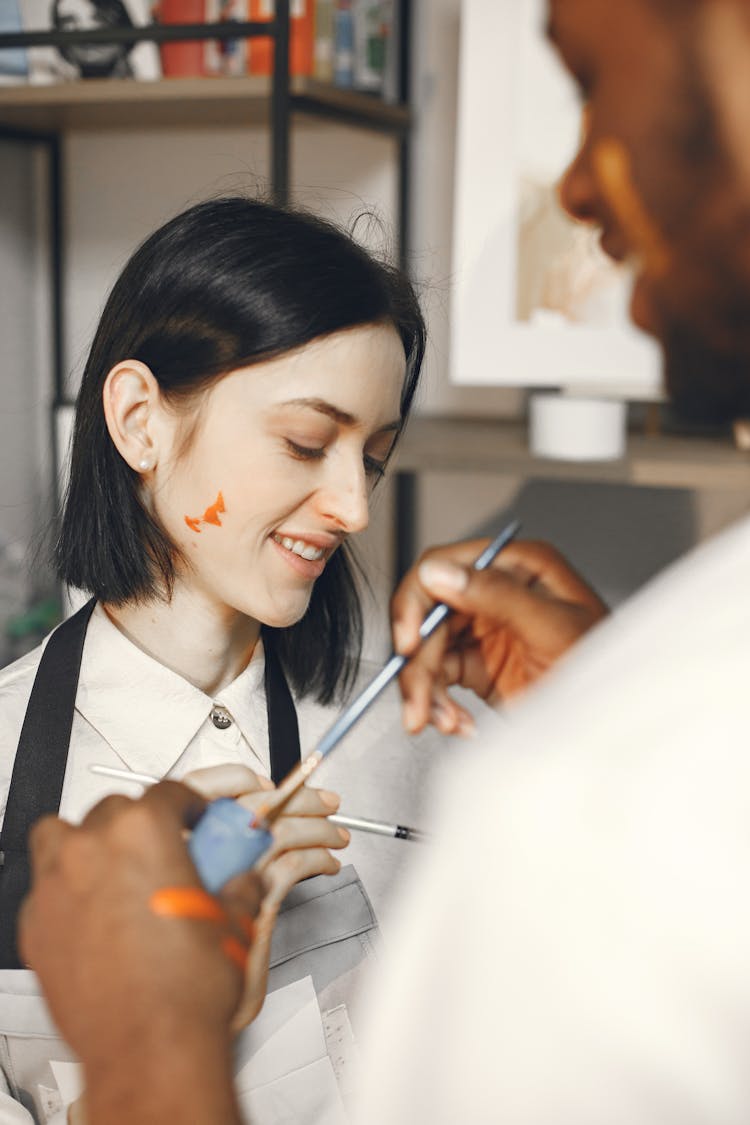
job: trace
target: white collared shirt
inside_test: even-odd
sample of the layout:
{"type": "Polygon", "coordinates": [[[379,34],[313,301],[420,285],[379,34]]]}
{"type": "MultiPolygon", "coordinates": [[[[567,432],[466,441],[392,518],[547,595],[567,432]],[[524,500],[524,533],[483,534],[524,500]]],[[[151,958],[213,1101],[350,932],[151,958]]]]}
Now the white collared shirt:
{"type": "MultiPolygon", "coordinates": [[[[226,763],[240,763],[265,776],[271,775],[262,644],[258,644],[248,667],[213,698],[141,650],[116,627],[99,604],[92,614],[85,641],[60,811],[62,817],[76,823],[103,797],[114,792],[136,797],[141,791],[137,785],[92,774],[90,766],[96,763],[178,780],[191,770],[226,763]],[[225,730],[216,728],[210,714],[218,704],[233,720],[225,730]]],[[[340,812],[421,827],[426,781],[441,737],[430,731],[414,741],[406,736],[401,725],[399,693],[395,686],[377,703],[315,777],[314,785],[334,790],[343,798],[340,812]]],[[[15,755],[28,701],[44,644],[0,672],[0,819],[4,815],[15,755]]],[[[416,846],[357,832],[345,852],[338,853],[343,862],[355,864],[380,919],[385,912],[397,874],[416,846]]],[[[303,754],[312,748],[335,718],[337,709],[306,699],[296,703],[303,754]]],[[[355,690],[374,675],[378,667],[363,662],[355,690]]]]}
{"type": "MultiPolygon", "coordinates": [[[[268,777],[270,768],[262,643],[258,643],[250,663],[235,680],[212,697],[137,647],[113,624],[101,606],[97,604],[89,624],[84,648],[60,814],[77,823],[94,803],[111,792],[121,792],[134,797],[139,791],[132,783],[115,781],[93,774],[89,766],[99,764],[178,779],[191,770],[226,762],[243,764],[268,777]],[[232,723],[220,730],[210,718],[216,704],[226,711],[232,723]]],[[[0,760],[0,805],[4,813],[12,768],[14,755],[30,691],[42,651],[42,646],[0,673],[0,735],[4,751],[0,760]]]]}

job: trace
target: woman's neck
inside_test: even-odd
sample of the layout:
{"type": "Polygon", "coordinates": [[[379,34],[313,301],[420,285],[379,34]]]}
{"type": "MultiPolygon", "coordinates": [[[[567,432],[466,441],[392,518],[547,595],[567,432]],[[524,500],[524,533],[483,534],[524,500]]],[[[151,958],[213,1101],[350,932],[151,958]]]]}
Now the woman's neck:
{"type": "Polygon", "coordinates": [[[214,695],[238,676],[249,663],[260,633],[260,623],[238,612],[217,606],[195,591],[188,590],[178,584],[169,602],[154,600],[143,603],[127,603],[117,606],[105,604],[104,608],[113,623],[136,645],[155,659],[179,674],[209,695],[214,695]]]}

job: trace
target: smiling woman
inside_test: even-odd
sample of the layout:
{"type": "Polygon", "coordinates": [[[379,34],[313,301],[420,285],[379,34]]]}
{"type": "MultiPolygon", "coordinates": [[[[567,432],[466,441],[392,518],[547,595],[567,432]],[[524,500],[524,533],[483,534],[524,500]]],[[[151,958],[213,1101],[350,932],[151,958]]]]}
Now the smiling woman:
{"type": "MultiPolygon", "coordinates": [[[[207,783],[213,796],[251,796],[285,775],[327,722],[325,705],[344,696],[358,672],[362,618],[347,540],[367,526],[371,490],[382,476],[411,407],[424,351],[424,325],[412,287],[399,272],[374,260],[345,233],[311,215],[234,197],[203,203],[177,216],[147,239],[126,265],[107,300],[86,364],[77,405],[69,483],[55,555],[61,579],[93,595],[88,605],[54,634],[51,642],[3,672],[0,681],[0,807],[9,793],[0,847],[9,858],[0,877],[0,968],[17,966],[13,921],[23,889],[25,830],[42,810],[79,820],[114,785],[89,772],[96,762],[179,779],[201,767],[232,767],[207,783]],[[44,728],[42,762],[30,753],[27,731],[51,713],[69,716],[44,728]]],[[[336,794],[311,790],[279,820],[264,877],[269,887],[248,972],[246,1019],[261,1003],[276,912],[294,884],[297,943],[282,955],[284,982],[311,973],[319,989],[350,973],[369,946],[358,936],[375,925],[367,897],[353,868],[343,871],[331,851],[349,844],[349,833],[327,820],[340,801],[336,794]],[[313,902],[309,933],[303,899],[313,902]],[[320,899],[330,894],[332,904],[321,914],[320,899]],[[336,953],[308,953],[333,943],[336,953]],[[335,882],[310,878],[339,873],[335,882]]],[[[409,794],[417,794],[414,760],[393,722],[386,736],[377,717],[358,736],[379,773],[392,760],[394,776],[387,799],[407,797],[393,812],[410,818],[409,794]]],[[[380,790],[364,767],[350,763],[341,775],[375,814],[380,790]]],[[[375,887],[392,881],[392,868],[381,852],[371,861],[375,887]]]]}
{"type": "Polygon", "coordinates": [[[177,611],[184,597],[253,618],[256,625],[295,627],[273,640],[293,687],[328,702],[347,683],[356,664],[361,624],[347,550],[337,550],[294,617],[255,617],[247,600],[260,576],[254,569],[262,542],[238,524],[249,504],[266,538],[278,531],[336,536],[336,545],[362,526],[363,513],[350,513],[366,467],[377,474],[409,412],[424,351],[424,324],[412,288],[400,273],[375,261],[344,233],[319,219],[238,197],[200,204],[167,223],[139,248],[123,270],[105,307],[84,373],[77,408],[69,489],[57,551],[61,579],[94,594],[115,615],[130,617],[147,603],[149,620],[167,604],[177,611]],[[202,521],[220,491],[226,508],[221,537],[202,525],[202,539],[186,534],[185,518],[202,521]],[[228,567],[224,593],[205,583],[204,554],[214,550],[216,567],[228,567]],[[295,513],[309,490],[308,505],[334,506],[333,511],[295,513]]]}

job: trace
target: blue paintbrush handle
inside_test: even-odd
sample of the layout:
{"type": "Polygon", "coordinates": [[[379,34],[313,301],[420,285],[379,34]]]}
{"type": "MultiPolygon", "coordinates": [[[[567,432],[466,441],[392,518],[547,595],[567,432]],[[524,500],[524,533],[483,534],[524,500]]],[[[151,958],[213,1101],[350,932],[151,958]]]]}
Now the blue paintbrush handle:
{"type": "MultiPolygon", "coordinates": [[[[330,753],[383,691],[399,674],[410,658],[393,652],[383,668],[326,732],[317,746],[317,751],[321,758],[330,753]]],[[[514,520],[503,529],[474,562],[473,569],[480,571],[486,569],[498,554],[516,535],[520,527],[520,521],[514,520]]],[[[422,641],[426,640],[450,614],[451,608],[444,603],[437,603],[420,625],[419,634],[422,641]]]]}

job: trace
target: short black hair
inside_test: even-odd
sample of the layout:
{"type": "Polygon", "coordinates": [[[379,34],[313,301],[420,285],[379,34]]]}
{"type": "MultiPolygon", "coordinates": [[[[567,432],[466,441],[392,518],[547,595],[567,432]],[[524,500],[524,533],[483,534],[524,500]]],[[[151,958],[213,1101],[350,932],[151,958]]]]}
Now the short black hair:
{"type": "MultiPolygon", "coordinates": [[[[282,355],[315,339],[361,324],[391,323],[400,335],[407,363],[400,407],[402,427],[411,408],[425,350],[425,326],[414,289],[402,272],[375,259],[346,233],[316,215],[234,195],[200,203],[167,222],[141,245],[127,263],[109,295],[91,347],[78,395],[69,480],[55,553],[56,570],[63,581],[114,604],[172,594],[178,549],[141,501],[138,476],[121,457],[108,433],[101,396],[108,372],[121,360],[136,359],[149,367],[168,401],[188,400],[230,371],[282,355]]],[[[264,629],[265,640],[273,644],[297,694],[310,694],[327,703],[349,685],[361,652],[362,609],[347,547],[337,550],[316,583],[304,618],[287,629],[264,629]]]]}

